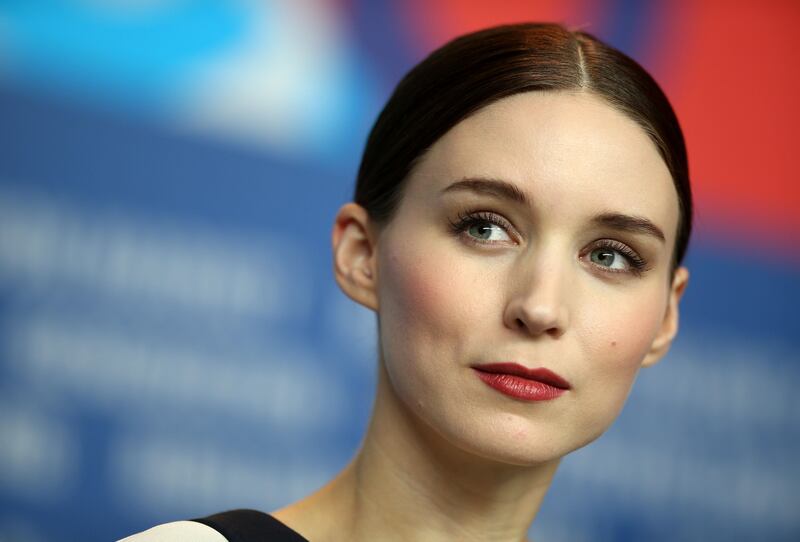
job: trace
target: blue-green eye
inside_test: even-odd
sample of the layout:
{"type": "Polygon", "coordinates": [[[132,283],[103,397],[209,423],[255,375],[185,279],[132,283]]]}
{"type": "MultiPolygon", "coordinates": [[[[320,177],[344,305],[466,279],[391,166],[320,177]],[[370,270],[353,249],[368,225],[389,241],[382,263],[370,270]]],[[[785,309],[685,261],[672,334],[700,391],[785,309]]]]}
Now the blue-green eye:
{"type": "Polygon", "coordinates": [[[489,245],[515,243],[518,238],[513,224],[500,214],[490,211],[472,211],[459,214],[456,220],[450,220],[450,230],[455,236],[473,243],[489,245]]]}
{"type": "Polygon", "coordinates": [[[470,236],[483,241],[502,241],[509,240],[509,236],[499,225],[480,220],[472,223],[466,230],[470,236]]]}
{"type": "Polygon", "coordinates": [[[648,270],[648,264],[646,260],[639,255],[636,251],[626,244],[612,239],[603,239],[596,242],[594,247],[587,253],[584,253],[593,265],[609,272],[618,273],[628,273],[636,275],[640,275],[648,270]]]}
{"type": "Polygon", "coordinates": [[[616,270],[625,270],[629,265],[626,258],[616,250],[605,247],[593,249],[590,254],[590,258],[592,262],[600,266],[616,270]]]}

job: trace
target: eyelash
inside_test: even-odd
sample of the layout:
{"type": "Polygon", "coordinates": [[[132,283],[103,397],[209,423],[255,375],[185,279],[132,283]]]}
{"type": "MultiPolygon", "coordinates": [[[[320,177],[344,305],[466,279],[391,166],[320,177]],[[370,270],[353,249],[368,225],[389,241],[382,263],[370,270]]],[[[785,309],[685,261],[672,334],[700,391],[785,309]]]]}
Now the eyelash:
{"type": "MultiPolygon", "coordinates": [[[[510,238],[515,239],[519,238],[513,225],[502,216],[490,211],[467,211],[460,212],[455,220],[449,220],[450,230],[455,236],[461,236],[471,227],[476,225],[489,224],[495,225],[503,229],[510,238]]],[[[614,270],[590,262],[590,264],[606,273],[628,273],[639,276],[649,269],[648,262],[634,250],[624,243],[610,239],[602,239],[593,243],[591,247],[581,253],[581,257],[588,255],[594,250],[600,248],[610,249],[620,254],[627,262],[630,267],[626,270],[614,270]]],[[[468,241],[477,245],[495,244],[496,242],[481,241],[470,236],[468,241]]]]}
{"type": "Polygon", "coordinates": [[[592,264],[606,272],[611,273],[630,273],[639,276],[649,269],[648,262],[629,246],[621,242],[610,239],[602,239],[597,241],[587,250],[581,256],[589,254],[594,250],[600,248],[610,249],[619,253],[622,257],[626,259],[630,267],[626,270],[618,270],[606,268],[593,263],[592,264]]]}
{"type": "MultiPolygon", "coordinates": [[[[470,211],[458,213],[456,220],[449,220],[451,232],[455,235],[460,235],[467,231],[471,226],[486,224],[488,223],[502,228],[510,238],[515,239],[519,238],[513,225],[507,219],[496,213],[489,211],[470,211]]],[[[483,241],[470,237],[470,241],[482,245],[497,243],[483,241]]]]}

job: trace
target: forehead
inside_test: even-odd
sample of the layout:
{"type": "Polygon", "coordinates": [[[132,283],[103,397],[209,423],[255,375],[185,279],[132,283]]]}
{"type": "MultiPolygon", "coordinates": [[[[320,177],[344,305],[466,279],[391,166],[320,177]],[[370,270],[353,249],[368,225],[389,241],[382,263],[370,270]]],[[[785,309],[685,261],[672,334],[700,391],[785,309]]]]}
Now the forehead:
{"type": "Polygon", "coordinates": [[[451,183],[466,177],[487,177],[512,182],[523,191],[540,211],[550,210],[571,215],[595,214],[599,211],[614,211],[645,216],[656,222],[674,239],[678,216],[677,194],[670,174],[654,144],[638,124],[591,93],[545,92],[533,91],[512,96],[489,105],[455,126],[434,144],[415,169],[406,188],[406,196],[429,198],[451,183]]]}

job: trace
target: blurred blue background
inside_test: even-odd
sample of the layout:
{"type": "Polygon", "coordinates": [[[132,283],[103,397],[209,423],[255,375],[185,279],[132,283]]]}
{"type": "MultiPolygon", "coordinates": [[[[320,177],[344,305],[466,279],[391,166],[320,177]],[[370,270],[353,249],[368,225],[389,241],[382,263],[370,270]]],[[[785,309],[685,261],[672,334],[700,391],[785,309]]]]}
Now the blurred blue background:
{"type": "Polygon", "coordinates": [[[495,23],[551,19],[589,30],[635,57],[662,82],[686,130],[698,207],[697,232],[687,261],[693,276],[683,307],[681,336],[665,361],[643,372],[620,419],[597,443],[566,458],[530,534],[538,540],[800,540],[800,379],[797,308],[800,304],[800,199],[794,162],[800,89],[791,40],[800,22],[800,9],[795,1],[740,2],[522,1],[504,3],[437,1],[0,0],[0,541],[112,540],[162,522],[238,507],[274,509],[311,492],[344,466],[355,450],[367,421],[373,390],[376,331],[373,316],[341,295],[330,274],[329,232],[337,207],[349,199],[366,132],[400,76],[432,49],[460,33],[495,23]]]}

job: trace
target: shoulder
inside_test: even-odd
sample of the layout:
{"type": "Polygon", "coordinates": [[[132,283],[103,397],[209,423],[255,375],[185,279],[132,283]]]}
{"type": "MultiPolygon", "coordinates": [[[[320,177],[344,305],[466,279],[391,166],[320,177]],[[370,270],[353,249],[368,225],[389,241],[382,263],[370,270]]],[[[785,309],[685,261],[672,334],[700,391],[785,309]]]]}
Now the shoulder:
{"type": "Polygon", "coordinates": [[[304,537],[271,515],[260,511],[247,509],[236,509],[189,521],[179,521],[163,524],[123,539],[117,542],[243,542],[250,541],[291,542],[309,542],[304,537]]]}
{"type": "Polygon", "coordinates": [[[177,521],[159,525],[147,530],[122,539],[118,542],[227,542],[226,538],[216,530],[204,524],[193,521],[177,521]]]}

